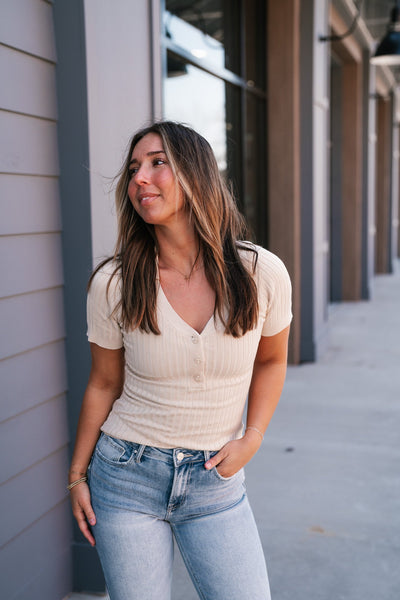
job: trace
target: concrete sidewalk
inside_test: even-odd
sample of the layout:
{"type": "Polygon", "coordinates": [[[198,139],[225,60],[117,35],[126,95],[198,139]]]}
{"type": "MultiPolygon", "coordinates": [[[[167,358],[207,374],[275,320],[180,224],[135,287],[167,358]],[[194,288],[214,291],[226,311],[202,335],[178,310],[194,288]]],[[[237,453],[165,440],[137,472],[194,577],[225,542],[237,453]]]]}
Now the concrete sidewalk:
{"type": "Polygon", "coordinates": [[[328,350],[318,363],[290,368],[283,396],[261,451],[247,468],[248,490],[260,529],[268,563],[273,600],[400,600],[400,275],[376,277],[373,301],[366,303],[342,304],[335,308],[331,320],[331,338],[328,350]]]}
{"type": "MultiPolygon", "coordinates": [[[[375,277],[373,299],[369,302],[339,304],[333,308],[330,320],[330,341],[328,349],[318,363],[289,368],[284,393],[261,449],[246,469],[248,492],[258,524],[267,559],[273,600],[400,600],[400,275],[398,270],[396,275],[375,277]]],[[[178,555],[174,571],[173,600],[199,600],[178,555]]],[[[74,600],[83,600],[88,597],[73,595],[74,600]]]]}

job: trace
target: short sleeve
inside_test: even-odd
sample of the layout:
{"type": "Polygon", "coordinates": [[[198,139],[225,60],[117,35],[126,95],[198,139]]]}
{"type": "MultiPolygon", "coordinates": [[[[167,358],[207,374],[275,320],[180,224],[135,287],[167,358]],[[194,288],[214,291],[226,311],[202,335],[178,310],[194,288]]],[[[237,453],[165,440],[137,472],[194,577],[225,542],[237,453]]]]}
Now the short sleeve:
{"type": "Polygon", "coordinates": [[[123,345],[123,338],[120,324],[114,310],[119,301],[120,295],[120,280],[117,274],[113,277],[107,291],[107,286],[114,268],[110,263],[97,272],[92,281],[88,292],[87,301],[87,323],[88,327],[87,332],[88,340],[102,347],[109,349],[120,349],[123,345]]]}
{"type": "Polygon", "coordinates": [[[259,302],[260,308],[263,312],[264,321],[261,334],[264,336],[272,336],[277,334],[284,329],[291,323],[292,317],[292,288],[290,278],[284,263],[274,254],[260,247],[259,251],[257,268],[259,271],[259,302]]]}

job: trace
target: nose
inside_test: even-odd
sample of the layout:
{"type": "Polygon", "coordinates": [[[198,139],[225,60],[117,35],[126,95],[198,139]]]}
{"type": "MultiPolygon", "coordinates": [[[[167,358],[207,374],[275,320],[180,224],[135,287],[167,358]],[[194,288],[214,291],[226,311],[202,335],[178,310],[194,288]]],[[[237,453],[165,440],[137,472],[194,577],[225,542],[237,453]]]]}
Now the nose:
{"type": "Polygon", "coordinates": [[[149,171],[146,167],[146,166],[142,164],[138,169],[134,176],[135,183],[138,185],[143,185],[147,183],[149,183],[150,178],[149,171]]]}

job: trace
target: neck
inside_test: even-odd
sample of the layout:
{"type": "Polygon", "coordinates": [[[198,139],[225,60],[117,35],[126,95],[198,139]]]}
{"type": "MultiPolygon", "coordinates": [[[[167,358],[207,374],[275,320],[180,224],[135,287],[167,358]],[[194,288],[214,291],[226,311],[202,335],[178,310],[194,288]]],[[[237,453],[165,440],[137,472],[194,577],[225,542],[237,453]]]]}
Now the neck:
{"type": "Polygon", "coordinates": [[[181,231],[170,232],[170,230],[156,230],[156,234],[158,246],[158,251],[159,265],[161,268],[170,267],[177,269],[184,273],[189,273],[193,267],[196,261],[199,262],[199,244],[193,229],[187,227],[181,231]]]}

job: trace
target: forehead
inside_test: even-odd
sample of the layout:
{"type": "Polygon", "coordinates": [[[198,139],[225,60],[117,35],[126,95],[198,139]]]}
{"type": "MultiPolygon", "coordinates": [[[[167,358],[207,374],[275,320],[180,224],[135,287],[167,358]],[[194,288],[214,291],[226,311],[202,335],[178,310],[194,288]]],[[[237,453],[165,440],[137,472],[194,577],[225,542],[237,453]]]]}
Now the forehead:
{"type": "Polygon", "coordinates": [[[137,159],[141,158],[149,153],[153,152],[164,151],[161,135],[152,132],[145,135],[135,146],[132,152],[131,159],[137,159]]]}

